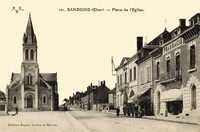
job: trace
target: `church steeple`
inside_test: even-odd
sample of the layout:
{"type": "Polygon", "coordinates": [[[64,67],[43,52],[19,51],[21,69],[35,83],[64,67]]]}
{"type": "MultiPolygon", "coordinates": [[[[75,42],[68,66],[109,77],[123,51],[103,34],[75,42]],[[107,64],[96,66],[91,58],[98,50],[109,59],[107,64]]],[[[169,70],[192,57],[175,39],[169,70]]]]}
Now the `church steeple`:
{"type": "Polygon", "coordinates": [[[25,32],[23,38],[23,62],[37,62],[37,43],[36,36],[34,32],[33,26],[31,18],[31,14],[29,13],[28,23],[27,24],[25,32]]]}
{"type": "Polygon", "coordinates": [[[27,25],[26,30],[24,34],[23,41],[24,44],[37,44],[37,42],[36,35],[35,35],[33,27],[31,18],[31,14],[29,12],[29,16],[27,25]]]}

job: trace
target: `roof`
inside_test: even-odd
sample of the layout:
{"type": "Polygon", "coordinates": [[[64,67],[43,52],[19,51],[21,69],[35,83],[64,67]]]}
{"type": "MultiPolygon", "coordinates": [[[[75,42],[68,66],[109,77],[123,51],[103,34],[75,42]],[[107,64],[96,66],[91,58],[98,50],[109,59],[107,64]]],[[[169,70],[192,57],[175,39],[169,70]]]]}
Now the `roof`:
{"type": "Polygon", "coordinates": [[[121,67],[128,62],[130,62],[128,61],[132,58],[128,57],[123,57],[120,64],[117,68],[114,68],[117,70],[121,67]]]}
{"type": "Polygon", "coordinates": [[[146,49],[155,49],[159,47],[158,45],[147,45],[142,48],[146,49]]]}
{"type": "Polygon", "coordinates": [[[3,97],[5,97],[5,93],[0,90],[0,95],[1,99],[3,97]]]}
{"type": "Polygon", "coordinates": [[[11,81],[13,81],[20,77],[21,74],[19,73],[12,73],[11,77],[11,81]]]}
{"type": "Polygon", "coordinates": [[[40,77],[46,81],[57,81],[57,73],[40,73],[40,77]]]}
{"type": "Polygon", "coordinates": [[[125,64],[125,63],[129,61],[130,57],[123,57],[122,62],[121,60],[120,66],[125,64]]]}
{"type": "Polygon", "coordinates": [[[116,93],[116,87],[114,88],[108,92],[108,94],[112,93],[116,93]]]}
{"type": "Polygon", "coordinates": [[[26,30],[24,34],[24,39],[23,37],[24,44],[36,44],[37,43],[36,36],[34,32],[33,26],[31,18],[31,15],[29,14],[28,22],[27,25],[26,30]]]}
{"type": "Polygon", "coordinates": [[[189,19],[190,20],[196,17],[196,16],[200,16],[200,13],[198,13],[196,14],[189,19]]]}

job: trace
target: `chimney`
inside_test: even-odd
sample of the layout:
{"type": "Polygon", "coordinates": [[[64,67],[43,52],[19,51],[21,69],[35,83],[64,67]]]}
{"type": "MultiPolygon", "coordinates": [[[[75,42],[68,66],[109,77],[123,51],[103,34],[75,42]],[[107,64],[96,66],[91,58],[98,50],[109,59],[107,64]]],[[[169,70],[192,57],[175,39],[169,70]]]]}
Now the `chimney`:
{"type": "Polygon", "coordinates": [[[105,87],[105,83],[106,83],[104,79],[103,83],[105,87]]]}
{"type": "Polygon", "coordinates": [[[179,26],[181,27],[185,27],[186,25],[186,19],[179,19],[179,26]]]}
{"type": "Polygon", "coordinates": [[[139,51],[143,46],[143,37],[137,37],[137,51],[139,51]]]}

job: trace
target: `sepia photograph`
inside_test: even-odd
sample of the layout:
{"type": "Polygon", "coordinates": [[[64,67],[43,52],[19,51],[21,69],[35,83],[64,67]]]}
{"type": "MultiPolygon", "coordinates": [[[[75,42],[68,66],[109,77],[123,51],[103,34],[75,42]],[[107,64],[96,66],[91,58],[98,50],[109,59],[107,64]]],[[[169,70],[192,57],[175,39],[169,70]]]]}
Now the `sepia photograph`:
{"type": "Polygon", "coordinates": [[[165,2],[158,0],[145,1],[145,0],[72,0],[49,1],[45,0],[41,1],[23,0],[0,1],[0,42],[1,40],[0,57],[1,64],[0,73],[0,132],[121,132],[200,132],[200,35],[200,10],[199,6],[200,2],[196,0],[184,1],[179,0],[175,1],[170,0],[165,2]]]}

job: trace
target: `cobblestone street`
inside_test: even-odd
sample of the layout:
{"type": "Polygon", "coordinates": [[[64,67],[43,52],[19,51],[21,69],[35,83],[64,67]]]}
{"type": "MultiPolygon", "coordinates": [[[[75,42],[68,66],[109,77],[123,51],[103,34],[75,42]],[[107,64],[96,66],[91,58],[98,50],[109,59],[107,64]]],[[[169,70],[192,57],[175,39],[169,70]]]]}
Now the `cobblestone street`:
{"type": "Polygon", "coordinates": [[[0,116],[0,131],[5,132],[21,132],[25,131],[32,132],[30,131],[39,132],[46,132],[44,131],[53,132],[79,132],[77,131],[86,132],[94,131],[101,132],[105,131],[110,132],[119,132],[123,131],[130,132],[128,131],[143,132],[151,131],[156,132],[177,132],[181,131],[186,132],[200,132],[200,125],[193,125],[177,123],[169,122],[138,118],[116,117],[115,114],[101,112],[87,111],[70,111],[68,112],[20,112],[19,115],[13,116],[0,116]]]}

